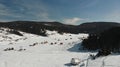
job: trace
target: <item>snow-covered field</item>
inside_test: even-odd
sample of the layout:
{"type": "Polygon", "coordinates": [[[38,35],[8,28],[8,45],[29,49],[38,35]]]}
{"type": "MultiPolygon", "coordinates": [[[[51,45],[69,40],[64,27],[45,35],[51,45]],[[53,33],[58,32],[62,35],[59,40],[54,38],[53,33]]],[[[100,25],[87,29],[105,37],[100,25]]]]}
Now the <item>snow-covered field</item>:
{"type": "Polygon", "coordinates": [[[46,37],[30,34],[22,32],[21,33],[25,36],[20,36],[8,33],[5,28],[5,30],[1,30],[0,28],[0,67],[102,67],[100,66],[109,67],[120,67],[119,61],[120,56],[115,55],[117,56],[111,55],[106,57],[102,57],[95,60],[85,60],[87,59],[90,52],[81,52],[78,50],[83,39],[88,37],[88,35],[86,34],[71,34],[67,33],[62,35],[57,33],[56,31],[47,31],[48,36],[46,37]],[[81,64],[76,66],[74,66],[70,65],[71,58],[79,58],[85,65],[82,66],[81,64]],[[114,62],[113,60],[114,58],[114,62]]]}

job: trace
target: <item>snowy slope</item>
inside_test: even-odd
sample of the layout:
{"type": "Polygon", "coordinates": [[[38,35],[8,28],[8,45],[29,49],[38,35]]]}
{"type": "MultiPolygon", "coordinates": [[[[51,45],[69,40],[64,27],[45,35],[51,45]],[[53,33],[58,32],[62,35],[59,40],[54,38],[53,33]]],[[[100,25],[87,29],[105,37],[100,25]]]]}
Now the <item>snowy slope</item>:
{"type": "MultiPolygon", "coordinates": [[[[87,59],[90,52],[81,52],[78,50],[83,39],[88,37],[88,35],[86,34],[72,34],[66,33],[62,35],[57,33],[56,31],[47,31],[47,33],[48,37],[46,37],[30,34],[22,32],[23,36],[20,36],[13,34],[8,33],[6,28],[2,28],[5,30],[0,29],[0,67],[79,67],[81,66],[80,65],[76,66],[72,66],[68,63],[70,63],[71,58],[80,58],[81,62],[82,60],[85,65],[81,67],[86,67],[84,66],[91,67],[101,67],[102,64],[103,66],[103,61],[104,61],[106,65],[111,65],[115,67],[119,67],[119,64],[112,61],[111,61],[112,59],[110,58],[113,58],[117,60],[120,57],[118,56],[111,56],[99,58],[95,60],[89,60],[91,59],[85,60],[87,59]],[[110,64],[111,63],[113,64],[110,64]],[[116,65],[118,66],[115,66],[116,65]]],[[[104,66],[107,67],[109,66],[104,66]]]]}
{"type": "Polygon", "coordinates": [[[71,52],[73,51],[71,49],[78,51],[78,47],[77,48],[77,49],[71,48],[76,44],[78,46],[81,46],[78,44],[82,41],[81,39],[85,38],[89,35],[85,34],[65,34],[61,35],[59,34],[55,31],[47,31],[47,33],[48,37],[44,37],[36,35],[26,33],[22,32],[21,33],[25,36],[19,36],[12,34],[8,33],[4,28],[4,32],[3,30],[0,30],[1,31],[0,36],[1,40],[0,45],[0,67],[41,67],[39,66],[46,67],[63,67],[67,66],[65,64],[69,63],[72,57],[87,57],[86,53],[71,52]],[[15,48],[11,50],[10,50],[11,48],[15,48]]]}

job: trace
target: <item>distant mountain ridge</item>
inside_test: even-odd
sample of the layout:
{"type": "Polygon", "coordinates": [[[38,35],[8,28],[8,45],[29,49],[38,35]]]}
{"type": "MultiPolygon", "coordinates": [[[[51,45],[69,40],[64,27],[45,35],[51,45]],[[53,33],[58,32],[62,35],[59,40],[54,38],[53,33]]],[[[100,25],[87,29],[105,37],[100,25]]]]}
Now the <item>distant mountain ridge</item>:
{"type": "Polygon", "coordinates": [[[120,24],[119,23],[111,22],[93,22],[85,23],[78,25],[71,25],[63,24],[59,22],[43,22],[29,21],[15,21],[11,22],[0,22],[0,27],[10,28],[11,29],[18,30],[29,33],[40,35],[45,35],[45,31],[48,30],[54,31],[52,30],[58,31],[58,33],[71,33],[75,34],[82,33],[94,34],[98,34],[104,31],[105,30],[106,30],[113,27],[120,27],[120,24]]]}

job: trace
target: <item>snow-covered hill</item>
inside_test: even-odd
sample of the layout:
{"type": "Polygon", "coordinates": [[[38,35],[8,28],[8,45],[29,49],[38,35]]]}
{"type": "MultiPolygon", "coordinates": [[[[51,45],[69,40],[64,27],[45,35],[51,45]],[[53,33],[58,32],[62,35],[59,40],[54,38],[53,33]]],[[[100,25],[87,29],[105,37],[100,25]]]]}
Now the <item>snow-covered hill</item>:
{"type": "Polygon", "coordinates": [[[47,37],[40,36],[32,34],[26,33],[19,31],[24,36],[20,36],[7,32],[8,29],[6,28],[0,28],[0,67],[81,67],[79,66],[84,67],[101,67],[102,64],[103,66],[103,62],[104,60],[104,65],[109,65],[103,67],[110,67],[110,64],[112,66],[111,67],[119,67],[120,65],[116,62],[117,63],[113,62],[111,58],[113,58],[117,60],[120,57],[118,56],[114,56],[102,57],[95,60],[90,60],[88,58],[88,54],[89,56],[90,52],[81,52],[78,50],[80,46],[81,41],[89,36],[87,35],[89,34],[75,34],[65,33],[61,35],[62,34],[59,34],[55,31],[51,31],[47,30],[47,37]],[[80,60],[86,65],[83,65],[73,66],[69,64],[71,59],[72,58],[80,58],[80,60]],[[87,58],[88,60],[86,60],[87,58]],[[113,63],[111,64],[109,63],[113,63]],[[98,63],[95,63],[96,62],[98,63]]]}

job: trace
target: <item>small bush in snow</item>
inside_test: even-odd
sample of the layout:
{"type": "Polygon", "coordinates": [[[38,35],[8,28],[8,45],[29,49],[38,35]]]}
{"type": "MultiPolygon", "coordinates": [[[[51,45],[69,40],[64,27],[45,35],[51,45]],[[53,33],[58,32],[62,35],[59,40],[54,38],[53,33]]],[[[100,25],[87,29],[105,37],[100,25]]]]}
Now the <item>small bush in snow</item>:
{"type": "Polygon", "coordinates": [[[60,45],[63,45],[63,43],[60,43],[60,45]]]}
{"type": "Polygon", "coordinates": [[[44,44],[47,44],[48,42],[49,41],[45,41],[44,44]]]}
{"type": "Polygon", "coordinates": [[[37,42],[35,43],[34,43],[31,45],[28,46],[34,46],[38,44],[37,42]]]}
{"type": "Polygon", "coordinates": [[[40,43],[43,44],[43,42],[40,43]]]}
{"type": "Polygon", "coordinates": [[[17,51],[25,51],[27,49],[23,49],[21,48],[17,51]]]}
{"type": "Polygon", "coordinates": [[[56,44],[57,44],[57,42],[53,43],[56,44]]]}
{"type": "Polygon", "coordinates": [[[50,44],[53,45],[53,43],[50,44]]]}
{"type": "Polygon", "coordinates": [[[3,50],[5,51],[7,51],[14,50],[14,48],[12,47],[11,48],[7,48],[3,50]]]}
{"type": "Polygon", "coordinates": [[[60,39],[57,40],[60,41],[60,39]]]}
{"type": "Polygon", "coordinates": [[[65,40],[67,40],[66,38],[65,40]]]}

